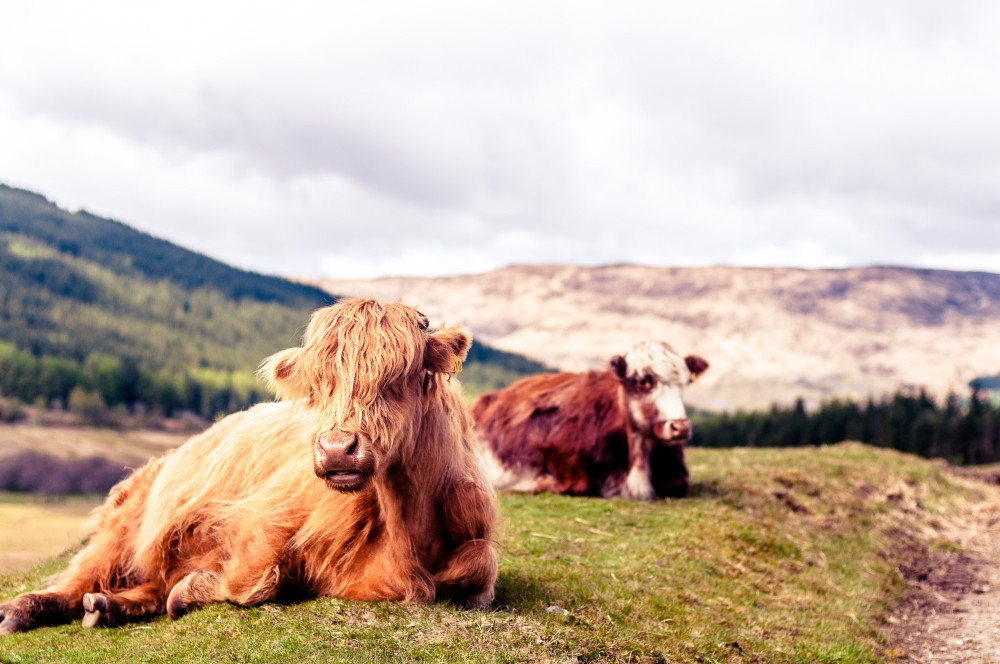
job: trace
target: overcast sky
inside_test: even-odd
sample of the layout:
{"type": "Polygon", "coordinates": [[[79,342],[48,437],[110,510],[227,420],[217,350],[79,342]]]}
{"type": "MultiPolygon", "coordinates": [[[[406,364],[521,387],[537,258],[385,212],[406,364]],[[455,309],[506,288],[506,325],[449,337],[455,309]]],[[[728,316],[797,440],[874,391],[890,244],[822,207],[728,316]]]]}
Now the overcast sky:
{"type": "Polygon", "coordinates": [[[844,266],[890,264],[1000,272],[1000,2],[922,1],[543,2],[412,1],[146,2],[3,0],[0,27],[0,182],[40,192],[62,207],[109,217],[238,266],[270,274],[351,277],[479,273],[513,263],[844,266]]]}

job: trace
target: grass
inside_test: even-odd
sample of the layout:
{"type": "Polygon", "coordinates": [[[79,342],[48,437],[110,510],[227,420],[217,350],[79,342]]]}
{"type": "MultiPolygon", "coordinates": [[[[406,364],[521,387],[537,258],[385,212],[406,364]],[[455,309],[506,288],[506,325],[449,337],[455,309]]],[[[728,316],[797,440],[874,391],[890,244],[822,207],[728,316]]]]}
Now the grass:
{"type": "MultiPolygon", "coordinates": [[[[217,604],[173,622],[166,618],[116,629],[85,630],[74,624],[0,638],[0,662],[385,662],[880,662],[882,620],[904,588],[898,568],[912,539],[930,545],[947,545],[943,533],[976,503],[997,499],[997,488],[951,475],[941,464],[855,444],[778,450],[689,450],[694,489],[689,499],[648,503],[549,496],[502,495],[501,504],[505,521],[497,599],[492,611],[465,611],[449,605],[409,606],[390,603],[359,603],[329,599],[245,609],[217,604]]],[[[66,562],[60,558],[33,570],[0,578],[0,597],[7,598],[35,586],[66,562]]]]}

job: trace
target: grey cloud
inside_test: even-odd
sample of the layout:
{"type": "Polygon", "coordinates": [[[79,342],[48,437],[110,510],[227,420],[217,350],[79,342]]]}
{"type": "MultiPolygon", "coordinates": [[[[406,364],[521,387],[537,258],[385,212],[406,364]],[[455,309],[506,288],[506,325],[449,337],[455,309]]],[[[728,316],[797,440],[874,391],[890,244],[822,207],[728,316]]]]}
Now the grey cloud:
{"type": "MultiPolygon", "coordinates": [[[[776,261],[898,262],[937,249],[998,254],[1000,129],[1000,90],[992,82],[1000,51],[996,5],[970,2],[947,5],[910,1],[879,3],[641,3],[611,8],[540,3],[394,5],[384,23],[357,6],[298,5],[265,21],[238,20],[226,31],[225,15],[213,11],[178,42],[175,31],[128,42],[136,62],[114,65],[114,54],[80,52],[79,60],[42,57],[22,72],[0,72],[0,114],[51,120],[67,131],[105,133],[161,171],[131,176],[127,187],[150,202],[125,221],[177,233],[267,271],[314,271],[341,252],[356,266],[392,264],[387,252],[439,263],[441,270],[521,261],[612,262],[643,260],[666,263],[725,262],[752,255],[776,261]],[[172,196],[171,218],[153,202],[172,196]],[[155,189],[160,181],[176,188],[168,194],[155,189]],[[178,62],[165,64],[163,53],[176,54],[178,62]]],[[[88,160],[115,178],[110,150],[88,160]]],[[[0,181],[6,177],[28,159],[0,158],[0,181]]],[[[121,218],[116,209],[93,210],[121,218]]]]}

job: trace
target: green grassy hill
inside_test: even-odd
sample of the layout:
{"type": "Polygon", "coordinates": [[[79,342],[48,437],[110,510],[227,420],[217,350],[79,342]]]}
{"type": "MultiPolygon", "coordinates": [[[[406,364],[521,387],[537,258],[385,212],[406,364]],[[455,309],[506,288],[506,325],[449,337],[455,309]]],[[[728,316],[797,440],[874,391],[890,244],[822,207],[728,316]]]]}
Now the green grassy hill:
{"type": "MultiPolygon", "coordinates": [[[[496,603],[491,611],[465,611],[449,605],[418,606],[325,599],[244,609],[218,604],[173,621],[165,617],[120,628],[88,630],[74,624],[0,638],[1,662],[469,662],[595,662],[648,664],[668,662],[887,662],[901,656],[885,638],[887,623],[910,578],[932,576],[963,554],[951,536],[959,525],[994,513],[1000,503],[1000,487],[955,476],[945,465],[898,453],[852,444],[794,449],[689,450],[694,495],[684,500],[642,502],[539,495],[502,495],[501,561],[496,603]]],[[[65,564],[64,556],[26,573],[0,576],[0,600],[32,588],[65,564]]]]}
{"type": "MultiPolygon", "coordinates": [[[[74,386],[99,395],[105,407],[139,402],[166,410],[192,410],[208,417],[237,409],[265,395],[251,373],[265,356],[298,343],[311,311],[334,300],[321,290],[274,277],[239,270],[116,222],[89,214],[62,210],[38,194],[0,185],[0,395],[32,402],[69,402],[74,386]]],[[[475,344],[464,382],[471,391],[489,388],[521,376],[546,370],[541,364],[475,344]]]]}

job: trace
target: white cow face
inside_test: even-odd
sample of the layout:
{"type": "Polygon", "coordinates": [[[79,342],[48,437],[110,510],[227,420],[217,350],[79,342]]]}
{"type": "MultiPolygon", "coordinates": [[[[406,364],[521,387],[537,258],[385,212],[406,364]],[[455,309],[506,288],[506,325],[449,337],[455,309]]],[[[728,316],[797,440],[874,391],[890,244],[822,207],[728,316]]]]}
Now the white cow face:
{"type": "Polygon", "coordinates": [[[647,440],[654,440],[669,444],[682,444],[690,439],[692,430],[683,400],[683,389],[709,367],[707,361],[693,354],[682,358],[671,346],[663,342],[644,341],[636,345],[622,356],[614,356],[610,362],[610,370],[623,385],[630,419],[634,430],[647,440]]]}

